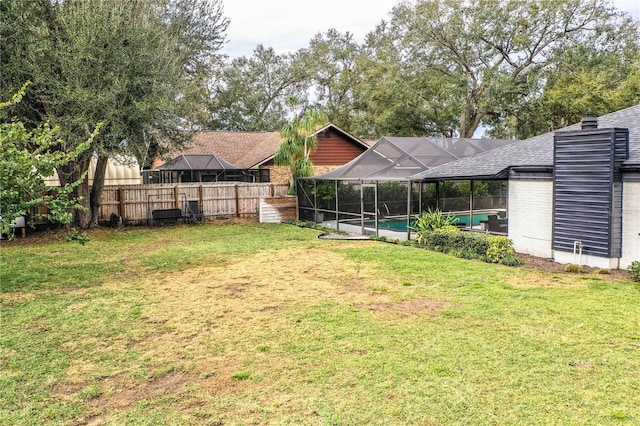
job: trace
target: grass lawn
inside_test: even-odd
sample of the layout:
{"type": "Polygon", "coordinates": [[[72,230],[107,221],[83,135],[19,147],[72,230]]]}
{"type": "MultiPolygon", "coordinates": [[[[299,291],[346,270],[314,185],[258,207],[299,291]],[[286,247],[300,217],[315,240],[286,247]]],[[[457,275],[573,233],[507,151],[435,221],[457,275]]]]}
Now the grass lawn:
{"type": "Polygon", "coordinates": [[[640,424],[640,284],[592,275],[553,274],[464,260],[409,247],[370,241],[330,241],[317,239],[318,232],[286,225],[210,224],[90,233],[92,241],[85,246],[63,242],[12,242],[1,247],[0,340],[0,424],[171,424],[248,425],[252,424],[375,425],[640,424]]]}

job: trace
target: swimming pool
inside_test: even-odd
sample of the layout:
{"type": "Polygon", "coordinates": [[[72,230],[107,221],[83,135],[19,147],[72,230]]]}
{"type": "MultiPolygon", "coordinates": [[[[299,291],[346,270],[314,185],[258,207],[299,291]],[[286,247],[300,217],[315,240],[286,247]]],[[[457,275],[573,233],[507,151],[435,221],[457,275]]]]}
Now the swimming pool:
{"type": "MultiPolygon", "coordinates": [[[[406,225],[407,223],[406,219],[400,218],[386,218],[384,219],[378,219],[378,225],[379,229],[386,229],[394,231],[407,231],[406,225]]],[[[472,226],[479,226],[482,221],[487,221],[489,215],[497,215],[498,211],[487,211],[477,212],[473,211],[473,221],[472,226]]],[[[463,225],[468,226],[470,219],[470,213],[455,213],[450,215],[459,219],[454,225],[463,225]]],[[[365,227],[375,227],[375,221],[365,221],[365,227]]],[[[413,225],[414,221],[412,219],[411,224],[413,225]]]]}

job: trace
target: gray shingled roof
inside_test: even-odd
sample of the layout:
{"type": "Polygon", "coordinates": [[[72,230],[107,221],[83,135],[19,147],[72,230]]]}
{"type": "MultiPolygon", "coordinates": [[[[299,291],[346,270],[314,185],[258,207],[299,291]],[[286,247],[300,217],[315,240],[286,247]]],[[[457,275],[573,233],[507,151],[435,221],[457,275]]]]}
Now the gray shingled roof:
{"type": "MultiPolygon", "coordinates": [[[[442,165],[411,176],[411,180],[432,179],[440,178],[447,179],[466,179],[482,177],[495,177],[504,173],[511,167],[525,166],[538,167],[536,166],[549,167],[553,166],[553,145],[554,131],[522,141],[517,141],[508,146],[442,165]]],[[[640,165],[640,104],[629,108],[605,115],[598,118],[598,128],[629,128],[629,158],[622,164],[627,165],[640,165]]],[[[576,130],[580,129],[580,124],[578,123],[558,130],[563,131],[576,130]]]]}

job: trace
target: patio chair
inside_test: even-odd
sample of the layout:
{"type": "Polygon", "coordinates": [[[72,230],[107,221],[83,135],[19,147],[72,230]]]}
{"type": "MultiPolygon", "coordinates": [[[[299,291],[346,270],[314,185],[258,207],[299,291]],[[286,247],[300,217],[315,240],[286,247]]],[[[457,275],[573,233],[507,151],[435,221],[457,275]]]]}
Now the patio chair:
{"type": "Polygon", "coordinates": [[[488,231],[495,233],[502,233],[506,234],[508,231],[508,224],[506,219],[498,219],[498,215],[488,215],[488,231]]]}
{"type": "Polygon", "coordinates": [[[186,215],[190,223],[197,221],[204,222],[204,213],[201,212],[199,201],[197,200],[189,200],[187,206],[187,213],[186,215]]]}

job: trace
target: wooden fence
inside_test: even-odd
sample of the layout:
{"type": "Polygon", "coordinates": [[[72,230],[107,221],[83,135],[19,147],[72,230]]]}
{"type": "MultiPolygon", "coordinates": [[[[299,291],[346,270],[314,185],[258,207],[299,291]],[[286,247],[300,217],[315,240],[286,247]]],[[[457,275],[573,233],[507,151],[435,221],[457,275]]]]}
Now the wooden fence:
{"type": "Polygon", "coordinates": [[[200,208],[205,217],[257,217],[261,198],[278,197],[286,196],[288,185],[277,183],[251,183],[219,182],[217,183],[205,183],[183,184],[106,186],[103,191],[102,202],[99,214],[99,221],[109,221],[113,214],[121,217],[124,222],[139,222],[148,220],[152,210],[161,209],[179,208],[185,212],[188,201],[199,201],[200,208]]]}

